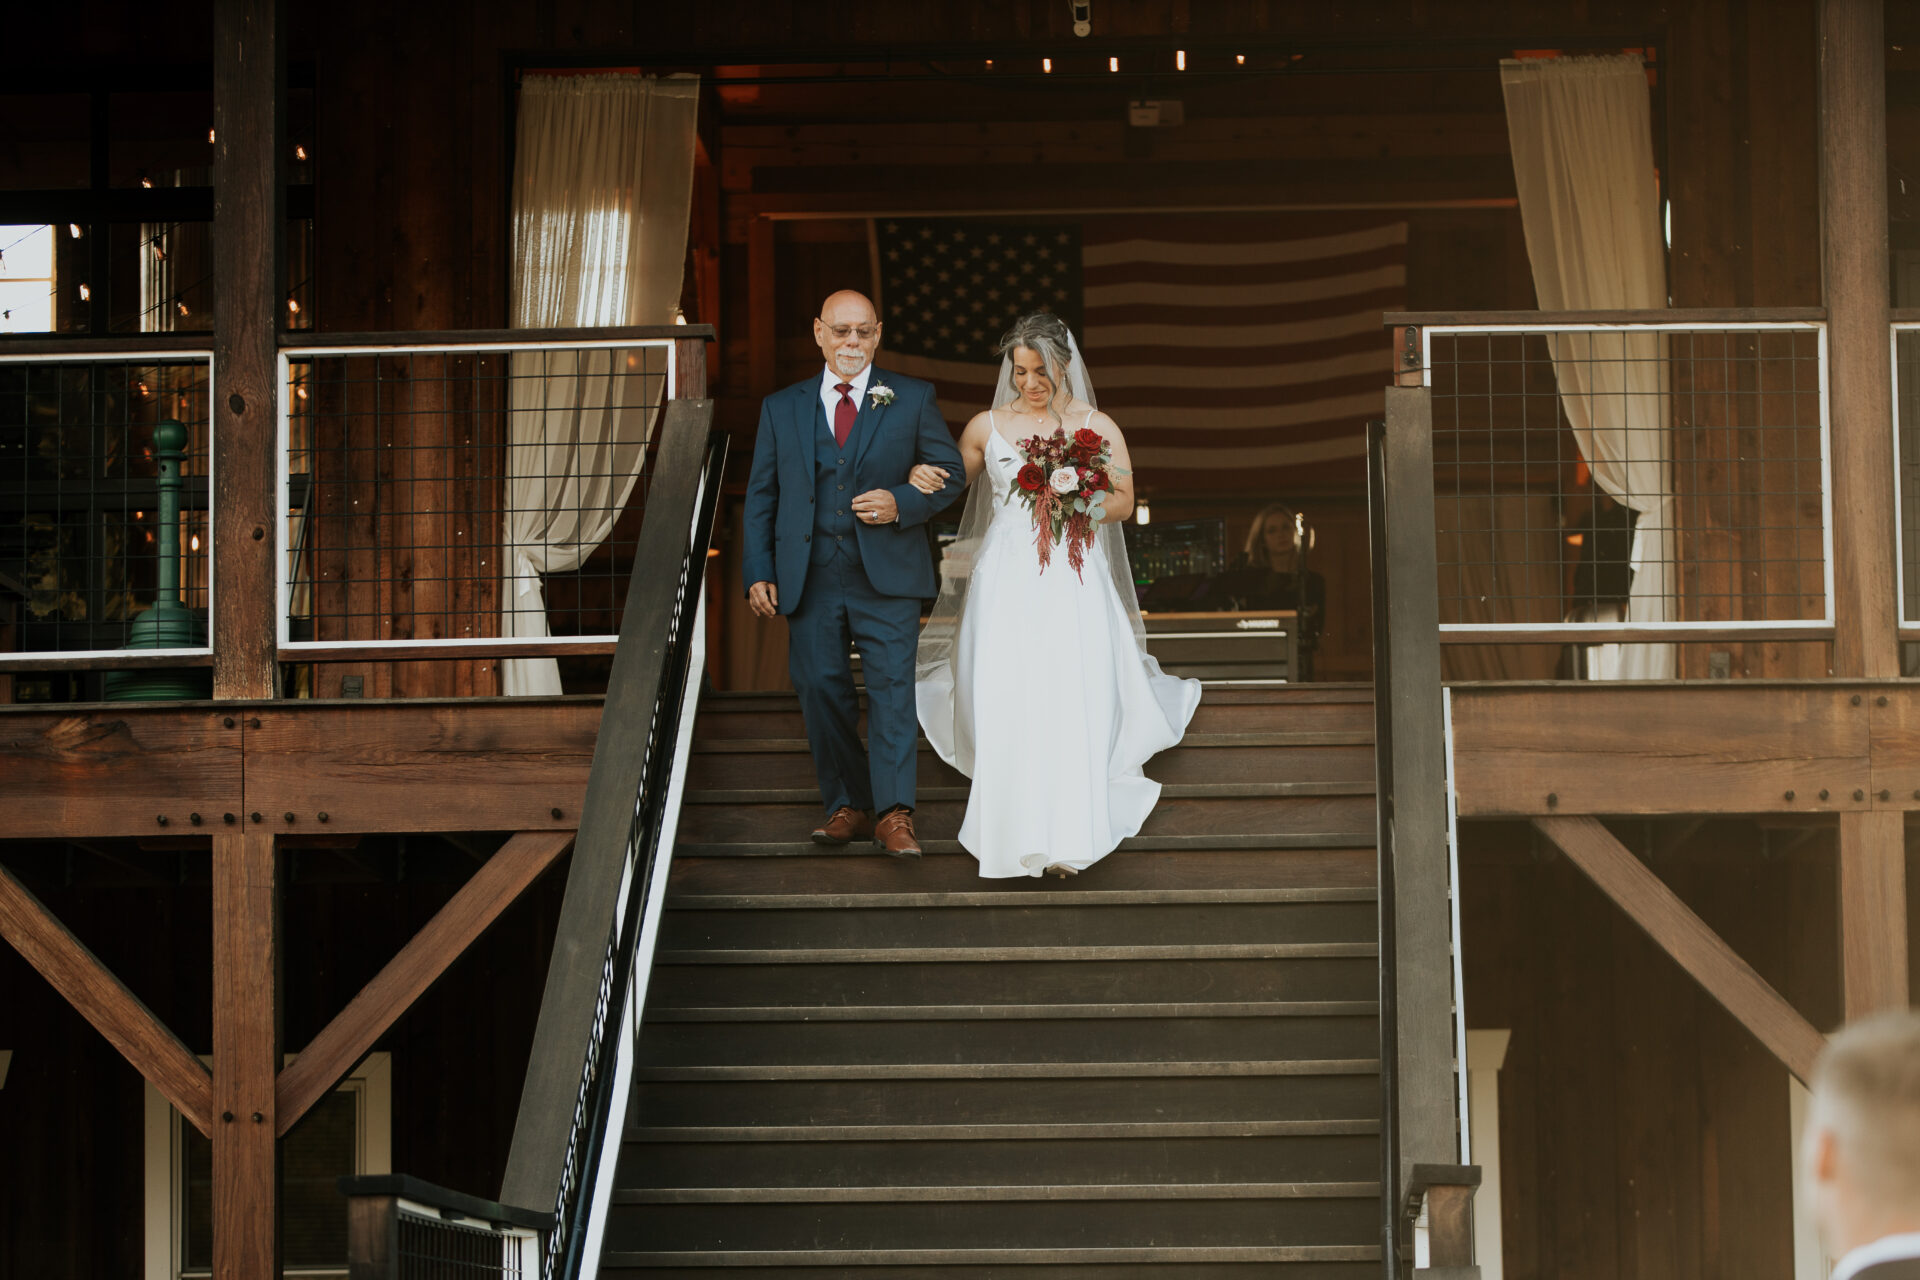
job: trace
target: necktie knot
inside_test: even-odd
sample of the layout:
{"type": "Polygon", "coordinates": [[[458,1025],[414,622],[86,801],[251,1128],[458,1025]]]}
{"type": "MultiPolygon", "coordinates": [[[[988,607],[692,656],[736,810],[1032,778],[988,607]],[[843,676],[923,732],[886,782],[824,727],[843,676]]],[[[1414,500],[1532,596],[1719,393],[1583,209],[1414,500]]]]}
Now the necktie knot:
{"type": "Polygon", "coordinates": [[[845,399],[853,386],[849,383],[843,382],[836,385],[835,389],[841,394],[845,399]]]}

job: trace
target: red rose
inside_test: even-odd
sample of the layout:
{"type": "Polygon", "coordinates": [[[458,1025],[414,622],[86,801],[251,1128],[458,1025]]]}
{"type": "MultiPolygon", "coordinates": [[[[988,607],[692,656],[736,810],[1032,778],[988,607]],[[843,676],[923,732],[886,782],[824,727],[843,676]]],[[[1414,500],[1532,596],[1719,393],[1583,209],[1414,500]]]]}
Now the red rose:
{"type": "Polygon", "coordinates": [[[1097,452],[1103,443],[1103,437],[1097,432],[1090,428],[1081,428],[1074,434],[1074,443],[1077,448],[1092,452],[1097,452]]]}
{"type": "Polygon", "coordinates": [[[1108,475],[1102,470],[1095,468],[1087,468],[1081,471],[1082,490],[1088,494],[1110,490],[1110,481],[1108,475]]]}
{"type": "Polygon", "coordinates": [[[1018,474],[1018,482],[1022,488],[1028,491],[1038,491],[1046,485],[1046,476],[1041,467],[1033,463],[1027,463],[1018,474]]]}

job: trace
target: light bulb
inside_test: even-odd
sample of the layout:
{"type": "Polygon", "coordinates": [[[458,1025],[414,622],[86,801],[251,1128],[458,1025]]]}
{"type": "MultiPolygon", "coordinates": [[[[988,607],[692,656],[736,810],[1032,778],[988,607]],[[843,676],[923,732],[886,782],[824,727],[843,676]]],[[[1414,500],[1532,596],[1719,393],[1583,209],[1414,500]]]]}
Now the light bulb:
{"type": "Polygon", "coordinates": [[[1117,56],[1109,57],[1109,68],[1110,72],[1117,72],[1119,69],[1117,56]]]}
{"type": "Polygon", "coordinates": [[[1049,57],[1042,60],[1043,72],[1050,74],[1052,70],[1052,59],[1049,57]]]}
{"type": "Polygon", "coordinates": [[[78,288],[79,297],[82,301],[86,301],[90,300],[90,289],[89,285],[85,283],[81,283],[78,288]]]}
{"type": "Polygon", "coordinates": [[[1149,502],[1142,500],[1136,503],[1135,512],[1136,523],[1142,526],[1149,525],[1151,521],[1151,512],[1149,502]]]}
{"type": "Polygon", "coordinates": [[[1178,50],[1176,53],[1176,66],[1177,70],[1184,71],[1186,68],[1186,54],[1184,50],[1178,50]]]}

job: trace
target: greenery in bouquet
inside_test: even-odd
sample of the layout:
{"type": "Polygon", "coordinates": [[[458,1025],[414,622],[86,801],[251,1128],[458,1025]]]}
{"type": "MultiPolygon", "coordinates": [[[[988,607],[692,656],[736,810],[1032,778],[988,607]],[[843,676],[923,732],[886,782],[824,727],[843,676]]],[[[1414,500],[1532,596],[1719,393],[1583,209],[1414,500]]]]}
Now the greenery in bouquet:
{"type": "Polygon", "coordinates": [[[1127,474],[1112,464],[1111,445],[1099,432],[1084,427],[1069,437],[1061,427],[1048,436],[1035,435],[1018,443],[1025,462],[1017,477],[1016,492],[1029,508],[1036,533],[1036,547],[1041,573],[1050,566],[1054,543],[1065,543],[1071,568],[1084,580],[1085,555],[1105,514],[1105,501],[1112,491],[1115,476],[1127,474]]]}

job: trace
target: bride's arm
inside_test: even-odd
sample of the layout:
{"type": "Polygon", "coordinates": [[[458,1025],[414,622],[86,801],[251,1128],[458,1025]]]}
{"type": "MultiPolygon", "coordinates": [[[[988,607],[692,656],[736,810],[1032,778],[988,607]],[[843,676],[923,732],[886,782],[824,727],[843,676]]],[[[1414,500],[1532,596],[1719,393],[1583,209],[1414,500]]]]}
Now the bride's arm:
{"type": "MultiPolygon", "coordinates": [[[[961,456],[968,486],[976,481],[984,467],[984,454],[986,441],[991,429],[989,416],[983,413],[976,416],[967,426],[957,444],[961,456]]],[[[931,494],[945,487],[947,475],[944,469],[924,462],[913,466],[909,476],[909,483],[922,492],[931,494]]]]}
{"type": "Polygon", "coordinates": [[[1133,513],[1135,497],[1135,478],[1132,473],[1133,466],[1124,436],[1112,419],[1103,413],[1095,412],[1090,424],[1110,442],[1113,473],[1113,492],[1104,505],[1104,524],[1127,519],[1133,513]]]}

